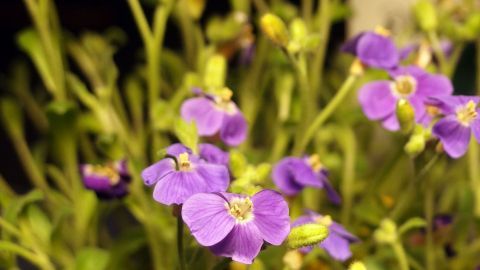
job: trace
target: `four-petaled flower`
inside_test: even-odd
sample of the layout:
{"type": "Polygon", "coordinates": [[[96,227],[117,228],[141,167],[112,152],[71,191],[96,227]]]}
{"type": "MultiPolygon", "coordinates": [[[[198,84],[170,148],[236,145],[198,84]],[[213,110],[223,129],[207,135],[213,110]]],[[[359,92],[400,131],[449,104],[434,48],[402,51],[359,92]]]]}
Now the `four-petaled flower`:
{"type": "Polygon", "coordinates": [[[366,116],[371,120],[380,120],[386,129],[394,131],[399,129],[399,123],[396,116],[396,105],[398,100],[403,99],[408,100],[413,107],[415,112],[415,119],[417,123],[428,124],[431,119],[428,108],[425,103],[431,97],[440,97],[450,95],[453,91],[453,87],[449,79],[442,75],[438,75],[430,74],[418,67],[412,66],[403,67],[390,71],[390,75],[393,79],[392,81],[384,80],[367,83],[359,90],[359,101],[366,116]]]}
{"type": "MultiPolygon", "coordinates": [[[[357,237],[348,232],[343,226],[333,221],[330,216],[327,215],[323,216],[312,211],[307,211],[306,214],[300,217],[292,223],[292,227],[300,226],[300,225],[312,223],[318,223],[327,226],[329,229],[329,233],[327,238],[321,242],[318,246],[326,251],[332,257],[337,260],[342,261],[349,259],[352,255],[349,246],[352,243],[359,241],[357,237]]],[[[310,246],[310,247],[301,248],[300,251],[306,253],[310,252],[314,248],[310,246]]]]}
{"type": "Polygon", "coordinates": [[[180,144],[175,144],[167,148],[167,157],[152,165],[143,170],[142,174],[145,184],[149,186],[155,185],[153,196],[155,200],[165,205],[178,204],[182,204],[191,196],[197,193],[208,192],[219,192],[226,191],[230,181],[229,173],[226,166],[217,164],[209,163],[196,155],[192,154],[191,150],[180,144]]]}
{"type": "Polygon", "coordinates": [[[198,134],[202,136],[212,136],[219,134],[222,141],[229,146],[237,146],[245,140],[247,133],[247,123],[243,115],[235,103],[231,100],[232,92],[227,89],[223,89],[220,95],[205,94],[199,97],[192,98],[185,101],[181,107],[181,117],[187,121],[195,121],[198,130],[198,134]]]}
{"type": "Polygon", "coordinates": [[[127,165],[125,160],[114,162],[110,162],[102,165],[92,164],[84,164],[80,165],[80,171],[84,185],[88,189],[95,191],[98,197],[104,199],[119,198],[125,196],[128,192],[128,184],[130,181],[130,175],[127,169],[127,165]]]}
{"type": "Polygon", "coordinates": [[[367,32],[362,32],[344,44],[341,49],[343,51],[354,55],[365,65],[375,68],[390,69],[396,67],[399,62],[399,54],[393,41],[388,36],[385,30],[379,28],[379,30],[375,32],[371,31],[367,32]]]}
{"type": "Polygon", "coordinates": [[[290,230],[289,213],[288,205],[279,193],[269,190],[263,190],[250,197],[242,195],[229,193],[202,193],[194,195],[185,202],[182,208],[182,218],[189,228],[192,234],[200,244],[207,247],[215,254],[219,256],[230,257],[234,260],[243,263],[250,264],[260,251],[264,242],[274,245],[280,245],[287,236],[290,230]]]}
{"type": "Polygon", "coordinates": [[[479,110],[477,107],[480,100],[480,97],[474,96],[448,96],[450,97],[437,98],[431,99],[431,104],[439,108],[444,117],[435,124],[432,131],[435,136],[442,142],[445,151],[451,158],[458,158],[464,155],[467,151],[471,136],[472,131],[475,138],[480,143],[480,125],[479,110]]]}
{"type": "Polygon", "coordinates": [[[333,203],[338,204],[341,202],[341,198],[331,185],[328,179],[328,171],[320,162],[318,155],[311,155],[313,156],[300,158],[296,157],[288,157],[284,158],[275,165],[272,172],[272,178],[275,184],[280,190],[283,193],[289,196],[293,196],[300,192],[305,187],[325,188],[326,191],[329,198],[333,203]]]}

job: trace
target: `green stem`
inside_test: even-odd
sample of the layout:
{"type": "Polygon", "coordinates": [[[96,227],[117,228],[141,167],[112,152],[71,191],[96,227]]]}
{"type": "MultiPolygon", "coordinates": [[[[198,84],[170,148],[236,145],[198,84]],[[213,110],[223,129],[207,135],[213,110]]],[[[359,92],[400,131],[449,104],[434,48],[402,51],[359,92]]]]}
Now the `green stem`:
{"type": "Polygon", "coordinates": [[[330,0],[322,0],[319,5],[317,13],[319,13],[320,19],[319,31],[321,36],[321,41],[319,46],[315,53],[313,61],[311,65],[312,74],[315,76],[311,76],[311,83],[312,91],[319,93],[323,79],[323,74],[325,55],[328,43],[330,32],[331,23],[330,16],[330,0]]]}
{"type": "Polygon", "coordinates": [[[397,240],[398,241],[394,243],[393,242],[392,247],[399,263],[400,269],[403,270],[409,270],[408,260],[403,245],[397,240]]]}
{"type": "Polygon", "coordinates": [[[301,139],[302,140],[297,141],[293,151],[293,155],[299,155],[303,152],[310,141],[313,137],[315,133],[320,127],[331,115],[335,110],[344,100],[348,95],[353,87],[358,77],[354,75],[350,75],[345,81],[335,96],[314,120],[312,124],[310,125],[301,139]]]}
{"type": "MultiPolygon", "coordinates": [[[[470,143],[470,148],[468,154],[468,161],[470,182],[474,193],[475,199],[474,213],[476,217],[480,217],[480,169],[478,165],[480,158],[479,148],[476,140],[472,139],[470,143]]],[[[477,95],[480,95],[480,38],[476,42],[476,70],[477,74],[476,79],[476,83],[477,95]]]]}
{"type": "Polygon", "coordinates": [[[47,258],[34,253],[23,247],[13,243],[5,241],[0,241],[0,250],[12,252],[21,256],[32,263],[36,265],[41,269],[48,270],[54,270],[55,268],[47,258]]]}
{"type": "Polygon", "coordinates": [[[436,269],[435,266],[435,256],[434,252],[433,233],[433,226],[434,204],[434,189],[431,180],[427,178],[426,181],[425,200],[424,204],[425,210],[425,219],[427,223],[426,238],[426,270],[432,270],[436,269]]]}
{"type": "Polygon", "coordinates": [[[357,148],[356,144],[354,131],[348,127],[343,130],[344,136],[344,159],[343,180],[341,185],[341,189],[343,196],[342,212],[341,219],[343,224],[349,224],[349,220],[352,207],[354,192],[353,188],[355,176],[355,168],[356,148],[357,148]]]}
{"type": "MultiPolygon", "coordinates": [[[[311,0],[302,0],[302,6],[301,4],[302,12],[302,16],[308,26],[310,26],[311,19],[313,6],[313,1],[311,0]]],[[[324,2],[323,0],[322,2],[324,2]]]]}
{"type": "Polygon", "coordinates": [[[184,270],[186,269],[185,264],[184,252],[183,243],[183,223],[182,216],[179,214],[177,218],[177,242],[178,260],[180,270],[184,270]]]}
{"type": "Polygon", "coordinates": [[[431,44],[432,44],[433,49],[434,53],[437,58],[438,59],[441,73],[446,74],[448,74],[448,64],[444,53],[441,48],[439,39],[437,34],[435,31],[431,31],[427,33],[431,44]]]}

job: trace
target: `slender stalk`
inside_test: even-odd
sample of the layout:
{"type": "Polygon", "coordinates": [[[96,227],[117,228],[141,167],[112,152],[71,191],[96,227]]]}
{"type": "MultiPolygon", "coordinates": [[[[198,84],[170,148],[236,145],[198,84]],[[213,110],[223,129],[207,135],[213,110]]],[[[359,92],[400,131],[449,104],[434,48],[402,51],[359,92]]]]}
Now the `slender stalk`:
{"type": "MultiPolygon", "coordinates": [[[[480,169],[478,166],[480,159],[479,147],[475,139],[471,139],[469,152],[468,153],[468,158],[469,176],[471,185],[474,192],[475,200],[474,210],[474,214],[476,217],[480,217],[480,169]]],[[[480,37],[476,42],[476,74],[477,72],[476,81],[476,94],[480,96],[480,37]]]]}
{"type": "Polygon", "coordinates": [[[321,37],[321,41],[319,46],[315,53],[310,69],[312,74],[310,83],[311,85],[312,91],[318,94],[321,89],[323,78],[323,71],[324,67],[325,55],[327,48],[330,33],[331,23],[330,14],[331,4],[331,0],[321,0],[317,12],[320,17],[320,21],[319,30],[321,37]]]}
{"type": "Polygon", "coordinates": [[[427,223],[426,238],[426,270],[432,270],[436,269],[435,266],[435,256],[434,252],[433,233],[433,226],[434,204],[434,189],[431,180],[427,178],[426,181],[426,186],[424,202],[425,219],[427,223]]]}
{"type": "Polygon", "coordinates": [[[13,252],[14,253],[20,256],[21,256],[32,263],[36,265],[41,269],[48,270],[53,270],[55,269],[51,262],[43,256],[39,256],[39,255],[32,252],[25,248],[14,243],[9,242],[5,241],[0,241],[0,250],[13,252]]]}
{"type": "Polygon", "coordinates": [[[350,75],[343,84],[340,89],[334,97],[322,111],[317,116],[314,120],[312,124],[310,125],[301,139],[302,140],[297,141],[293,151],[293,155],[299,155],[303,152],[315,133],[320,127],[331,115],[335,110],[344,100],[348,95],[353,86],[357,79],[357,76],[353,75],[350,75]]]}
{"type": "Polygon", "coordinates": [[[343,224],[349,224],[349,221],[351,212],[354,193],[353,188],[355,176],[355,169],[356,147],[355,134],[351,128],[345,128],[343,132],[344,132],[344,159],[343,180],[341,185],[341,189],[343,196],[343,200],[341,218],[343,224]]]}
{"type": "Polygon", "coordinates": [[[399,241],[401,240],[397,240],[396,242],[392,244],[392,247],[399,263],[400,269],[403,270],[409,270],[408,260],[403,246],[399,241]]]}
{"type": "MultiPolygon", "coordinates": [[[[312,14],[313,5],[313,1],[311,0],[302,0],[301,6],[302,10],[302,16],[308,26],[310,25],[312,14]]],[[[324,0],[321,2],[326,1],[324,0]]]]}
{"type": "Polygon", "coordinates": [[[435,31],[431,31],[427,33],[430,41],[432,45],[434,53],[438,60],[441,72],[441,73],[446,74],[448,74],[448,63],[446,59],[445,55],[441,48],[439,39],[437,34],[435,31]]]}
{"type": "Polygon", "coordinates": [[[185,264],[184,252],[183,243],[183,223],[182,216],[179,214],[177,218],[177,242],[178,260],[180,270],[184,270],[186,269],[185,264]]]}
{"type": "Polygon", "coordinates": [[[152,37],[150,28],[147,20],[144,13],[138,0],[128,0],[128,3],[133,15],[138,28],[141,35],[141,37],[145,45],[150,44],[152,37]]]}

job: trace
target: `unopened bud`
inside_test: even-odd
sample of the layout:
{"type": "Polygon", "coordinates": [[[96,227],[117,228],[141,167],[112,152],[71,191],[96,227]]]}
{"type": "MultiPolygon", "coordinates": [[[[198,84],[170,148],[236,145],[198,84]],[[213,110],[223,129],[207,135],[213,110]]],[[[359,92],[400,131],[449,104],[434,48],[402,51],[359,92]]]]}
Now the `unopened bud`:
{"type": "Polygon", "coordinates": [[[267,36],[271,41],[280,46],[286,47],[289,42],[289,36],[287,28],[283,21],[277,16],[268,12],[267,14],[263,15],[261,19],[260,24],[262,30],[267,36]]]}
{"type": "Polygon", "coordinates": [[[360,76],[364,74],[365,68],[364,64],[357,58],[352,63],[349,71],[351,75],[356,76],[360,76]]]}
{"type": "Polygon", "coordinates": [[[317,244],[323,241],[328,236],[329,232],[328,227],[323,225],[317,224],[305,224],[300,226],[292,228],[290,234],[288,235],[287,242],[288,247],[294,249],[310,246],[317,244]]]}
{"type": "Polygon", "coordinates": [[[397,240],[397,227],[395,223],[392,220],[388,219],[384,219],[381,223],[379,228],[374,232],[374,237],[377,242],[382,243],[392,244],[393,243],[397,240]]]}
{"type": "Polygon", "coordinates": [[[226,75],[227,68],[227,64],[226,60],[223,56],[219,54],[215,54],[208,59],[206,66],[205,72],[204,83],[207,88],[213,89],[217,89],[224,86],[226,75]]]}
{"type": "Polygon", "coordinates": [[[419,0],[414,6],[414,13],[418,23],[421,29],[427,32],[432,31],[436,29],[438,24],[436,11],[434,5],[428,0],[419,0]]]}
{"type": "Polygon", "coordinates": [[[349,267],[348,270],[367,270],[366,266],[361,262],[359,261],[355,261],[357,262],[353,262],[349,267]]]}
{"type": "Polygon", "coordinates": [[[405,146],[404,149],[409,155],[414,156],[418,155],[419,154],[424,150],[426,145],[426,141],[431,137],[431,130],[420,125],[416,125],[411,136],[409,140],[405,146]]]}
{"type": "Polygon", "coordinates": [[[298,18],[295,18],[290,24],[289,31],[290,29],[291,39],[300,42],[307,37],[308,33],[307,28],[304,21],[302,19],[298,18]]]}
{"type": "Polygon", "coordinates": [[[401,131],[406,134],[412,131],[413,128],[415,124],[415,114],[414,109],[408,100],[404,99],[400,99],[397,103],[396,110],[396,115],[400,125],[401,131]]]}

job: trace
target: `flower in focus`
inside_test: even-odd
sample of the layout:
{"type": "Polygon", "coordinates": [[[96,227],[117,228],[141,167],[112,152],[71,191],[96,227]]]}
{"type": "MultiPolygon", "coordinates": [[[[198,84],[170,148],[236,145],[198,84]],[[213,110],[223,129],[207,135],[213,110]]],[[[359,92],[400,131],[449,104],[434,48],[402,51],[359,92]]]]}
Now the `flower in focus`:
{"type": "MultiPolygon", "coordinates": [[[[318,223],[327,226],[329,229],[329,233],[326,239],[321,242],[318,246],[326,251],[329,255],[335,259],[340,261],[344,261],[350,258],[352,254],[351,253],[349,246],[352,243],[359,241],[357,237],[348,232],[343,226],[333,221],[329,215],[323,216],[312,211],[307,211],[306,214],[300,217],[292,223],[293,227],[311,223],[318,223]]],[[[306,253],[310,252],[313,247],[311,246],[309,247],[305,247],[300,249],[301,252],[306,253]]]]}
{"type": "Polygon", "coordinates": [[[435,124],[432,131],[434,135],[442,142],[445,151],[451,158],[458,158],[462,156],[466,153],[470,140],[471,134],[473,131],[474,136],[479,143],[480,141],[480,120],[478,116],[479,110],[477,107],[480,100],[480,97],[474,96],[452,96],[447,97],[431,99],[431,103],[438,108],[439,108],[444,117],[435,124]]]}
{"type": "Polygon", "coordinates": [[[88,189],[95,191],[98,197],[103,199],[118,198],[125,196],[128,192],[128,184],[130,181],[130,175],[128,171],[126,161],[122,160],[123,161],[111,162],[103,165],[89,164],[82,164],[80,167],[80,171],[84,185],[88,189]]]}
{"type": "Polygon", "coordinates": [[[213,95],[209,94],[189,99],[182,104],[181,111],[182,118],[187,121],[195,121],[200,136],[211,136],[219,134],[222,141],[229,146],[237,146],[245,140],[247,133],[247,123],[243,115],[235,103],[231,101],[232,93],[229,89],[223,89],[220,95],[213,95]]]}
{"type": "Polygon", "coordinates": [[[325,188],[326,191],[329,198],[333,203],[338,204],[341,202],[341,198],[331,185],[328,179],[328,171],[320,162],[318,155],[311,155],[313,156],[303,158],[293,157],[287,157],[279,161],[274,167],[272,173],[272,178],[274,183],[281,191],[283,193],[289,196],[293,196],[300,192],[305,187],[325,188]]]}
{"type": "Polygon", "coordinates": [[[374,68],[390,69],[396,67],[399,62],[399,54],[395,45],[391,38],[389,38],[386,30],[380,28],[376,31],[362,32],[344,44],[341,49],[343,51],[355,55],[364,64],[374,68]]]}
{"type": "Polygon", "coordinates": [[[219,256],[229,257],[236,261],[247,264],[251,264],[253,260],[258,254],[264,242],[274,245],[280,245],[287,236],[290,230],[288,205],[279,193],[269,190],[263,190],[249,197],[243,195],[228,193],[202,193],[194,195],[185,202],[182,208],[182,218],[189,228],[192,234],[200,244],[207,247],[215,254],[219,256]]]}
{"type": "Polygon", "coordinates": [[[395,112],[397,101],[401,99],[408,100],[414,109],[416,122],[425,125],[429,123],[432,118],[426,105],[425,104],[429,97],[440,97],[450,95],[453,91],[453,87],[449,79],[442,75],[431,74],[418,67],[412,66],[402,67],[390,71],[391,80],[383,80],[367,83],[360,89],[358,98],[364,113],[370,120],[380,120],[385,128],[392,131],[398,130],[400,126],[395,112]]]}
{"type": "Polygon", "coordinates": [[[167,205],[184,203],[189,197],[197,193],[208,192],[218,192],[225,191],[228,187],[230,180],[228,170],[226,166],[217,164],[209,163],[196,155],[192,154],[191,150],[180,144],[175,144],[167,148],[167,157],[148,167],[142,171],[142,177],[146,185],[150,186],[155,185],[153,194],[153,198],[160,203],[167,205]]]}

